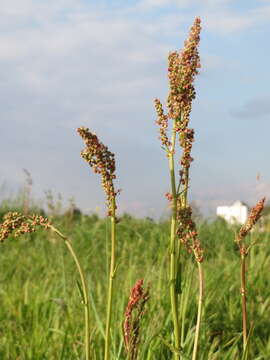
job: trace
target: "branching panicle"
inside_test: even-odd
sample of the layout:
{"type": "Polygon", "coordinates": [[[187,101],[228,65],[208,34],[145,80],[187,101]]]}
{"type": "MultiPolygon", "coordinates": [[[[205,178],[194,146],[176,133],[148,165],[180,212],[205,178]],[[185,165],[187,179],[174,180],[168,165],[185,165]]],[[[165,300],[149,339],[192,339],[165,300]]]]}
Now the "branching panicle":
{"type": "Polygon", "coordinates": [[[88,128],[81,127],[76,130],[82,138],[86,146],[84,150],[81,153],[82,158],[86,160],[95,173],[101,174],[102,180],[102,186],[105,192],[107,199],[107,204],[109,211],[109,216],[111,212],[111,203],[119,191],[115,191],[113,181],[116,178],[115,171],[116,170],[114,154],[108,150],[108,147],[103,144],[94,133],[91,133],[88,128]]]}
{"type": "Polygon", "coordinates": [[[201,32],[200,18],[196,18],[192,27],[191,28],[188,39],[185,42],[183,50],[179,53],[173,52],[169,55],[168,76],[169,76],[170,90],[167,103],[169,111],[169,117],[180,121],[180,117],[182,114],[182,122],[180,125],[179,129],[187,126],[191,109],[191,104],[196,95],[193,83],[196,74],[198,74],[198,68],[200,68],[200,60],[198,52],[198,47],[200,39],[200,30],[201,32]]]}
{"type": "Polygon", "coordinates": [[[125,348],[128,354],[128,359],[133,360],[137,359],[138,348],[139,340],[140,322],[144,313],[144,308],[146,303],[149,299],[149,289],[144,290],[143,285],[144,280],[142,279],[136,282],[135,286],[131,289],[129,301],[125,313],[125,319],[123,327],[125,348]]]}
{"type": "Polygon", "coordinates": [[[193,253],[197,262],[203,262],[203,251],[200,240],[199,240],[195,222],[192,219],[192,210],[190,206],[184,208],[180,208],[177,215],[177,218],[179,225],[177,229],[177,235],[180,241],[184,244],[186,248],[189,253],[193,253]]]}
{"type": "Polygon", "coordinates": [[[192,160],[190,157],[190,153],[194,135],[194,131],[191,129],[187,129],[190,116],[192,101],[196,95],[195,89],[193,83],[200,67],[200,60],[198,50],[199,41],[200,41],[201,22],[200,18],[196,18],[193,25],[190,30],[188,38],[185,42],[182,51],[178,52],[175,51],[170,53],[168,59],[168,74],[170,90],[167,101],[168,114],[165,114],[160,101],[156,98],[155,103],[156,110],[158,117],[157,123],[160,127],[160,135],[161,143],[167,147],[171,145],[167,135],[168,125],[168,119],[172,119],[176,121],[176,130],[180,135],[180,144],[184,151],[189,154],[183,154],[182,162],[186,164],[188,159],[187,167],[192,160]]]}
{"type": "Polygon", "coordinates": [[[252,229],[253,227],[261,217],[265,202],[265,197],[264,197],[251,209],[250,213],[246,222],[240,229],[238,235],[237,235],[235,240],[238,245],[240,246],[240,245],[243,240],[248,234],[252,229]]]}
{"type": "Polygon", "coordinates": [[[50,225],[49,220],[42,216],[36,215],[26,216],[21,214],[17,212],[8,212],[4,217],[4,222],[0,226],[0,241],[2,242],[6,239],[11,235],[14,234],[15,238],[26,233],[31,233],[36,231],[37,227],[41,226],[47,229],[50,225]]]}
{"type": "Polygon", "coordinates": [[[191,163],[193,160],[193,158],[191,156],[192,144],[194,140],[194,130],[192,129],[186,128],[180,135],[180,144],[183,149],[183,155],[182,153],[181,164],[182,168],[187,169],[189,168],[191,163]]]}
{"type": "MultiPolygon", "coordinates": [[[[200,39],[201,23],[200,18],[196,18],[187,39],[184,44],[184,48],[179,52],[174,51],[169,54],[168,61],[168,74],[170,90],[167,101],[168,114],[165,114],[160,101],[156,99],[155,102],[156,111],[158,116],[157,123],[160,128],[160,137],[162,145],[168,149],[172,145],[168,138],[168,119],[175,120],[175,130],[179,135],[179,143],[183,150],[182,156],[180,162],[184,176],[182,178],[182,184],[187,192],[190,165],[193,160],[191,156],[191,152],[194,139],[194,130],[188,127],[192,105],[192,102],[196,95],[194,85],[194,81],[200,67],[200,60],[198,51],[198,47],[200,39]]],[[[170,149],[170,153],[174,153],[174,149],[170,149]]]]}
{"type": "Polygon", "coordinates": [[[158,117],[157,121],[156,122],[160,127],[160,138],[162,145],[163,145],[168,148],[171,144],[171,143],[168,138],[167,134],[168,124],[168,116],[164,114],[164,111],[161,103],[159,99],[155,99],[155,106],[158,117]]]}

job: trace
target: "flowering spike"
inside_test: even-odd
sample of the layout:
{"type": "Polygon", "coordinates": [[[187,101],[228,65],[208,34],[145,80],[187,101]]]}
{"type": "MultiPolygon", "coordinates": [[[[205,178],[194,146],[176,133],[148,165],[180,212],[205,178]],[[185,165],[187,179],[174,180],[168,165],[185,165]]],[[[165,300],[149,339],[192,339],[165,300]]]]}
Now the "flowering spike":
{"type": "Polygon", "coordinates": [[[200,59],[198,49],[200,39],[201,23],[201,19],[196,17],[187,39],[184,44],[184,48],[179,52],[175,51],[170,53],[168,59],[168,64],[169,92],[167,102],[168,113],[166,115],[160,102],[157,98],[155,101],[155,106],[157,114],[157,123],[160,128],[160,139],[163,146],[168,150],[173,153],[174,149],[170,149],[172,145],[168,138],[168,119],[172,119],[176,122],[175,126],[175,130],[179,135],[179,140],[180,146],[184,149],[180,163],[185,174],[183,178],[182,184],[187,186],[188,178],[188,170],[193,159],[191,156],[192,145],[194,140],[194,130],[188,128],[193,99],[195,99],[196,94],[194,86],[194,81],[200,67],[200,59]]]}
{"type": "Polygon", "coordinates": [[[257,222],[261,216],[261,214],[264,208],[265,201],[265,197],[264,197],[251,209],[250,213],[246,222],[240,229],[238,234],[235,240],[238,244],[239,246],[241,242],[247,235],[251,230],[253,227],[257,222]]]}
{"type": "Polygon", "coordinates": [[[108,149],[103,143],[99,141],[97,135],[89,131],[89,129],[84,127],[77,128],[78,133],[82,138],[86,146],[84,150],[81,153],[82,158],[86,160],[95,173],[101,174],[102,180],[102,186],[105,192],[107,199],[107,204],[109,211],[109,216],[111,211],[111,202],[119,192],[114,190],[114,186],[113,181],[116,177],[115,172],[116,167],[115,164],[115,155],[111,152],[108,149]]]}
{"type": "Polygon", "coordinates": [[[196,95],[193,83],[196,74],[198,74],[198,68],[200,68],[200,60],[198,50],[199,41],[200,41],[201,22],[200,18],[196,18],[192,27],[191,28],[188,38],[185,42],[183,50],[179,53],[175,52],[170,53],[168,60],[169,61],[168,70],[168,74],[170,87],[170,91],[167,103],[169,111],[169,117],[173,119],[179,119],[182,113],[182,126],[186,127],[189,120],[189,116],[191,109],[191,104],[196,95]]]}
{"type": "Polygon", "coordinates": [[[184,244],[186,248],[189,253],[193,253],[196,261],[200,263],[204,261],[203,255],[203,251],[200,240],[199,240],[195,222],[192,219],[192,210],[190,206],[183,208],[179,208],[177,218],[179,225],[176,233],[180,241],[184,244]]]}
{"type": "Polygon", "coordinates": [[[140,322],[144,313],[144,308],[146,303],[149,299],[149,291],[147,288],[146,292],[143,288],[143,284],[144,280],[142,279],[137,281],[135,285],[131,290],[128,304],[125,313],[125,319],[123,327],[124,337],[124,344],[130,360],[136,360],[138,350],[139,338],[140,322]]]}
{"type": "Polygon", "coordinates": [[[155,99],[155,106],[158,117],[157,121],[156,122],[160,127],[160,139],[163,146],[169,147],[171,144],[169,140],[167,135],[168,123],[168,116],[166,115],[165,114],[161,103],[159,99],[155,99]]]}
{"type": "Polygon", "coordinates": [[[15,238],[26,233],[31,233],[36,231],[37,227],[41,226],[47,229],[50,225],[49,220],[42,216],[36,215],[26,216],[21,214],[17,212],[8,212],[4,217],[4,222],[0,226],[0,242],[2,242],[10,236],[10,235],[14,234],[15,238]]]}

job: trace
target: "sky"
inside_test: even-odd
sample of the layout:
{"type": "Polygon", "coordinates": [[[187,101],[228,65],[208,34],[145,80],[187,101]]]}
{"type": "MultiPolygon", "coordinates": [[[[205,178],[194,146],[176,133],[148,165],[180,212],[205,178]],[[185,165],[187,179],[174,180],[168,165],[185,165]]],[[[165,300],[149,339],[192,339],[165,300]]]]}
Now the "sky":
{"type": "Polygon", "coordinates": [[[162,217],[169,209],[164,195],[169,189],[168,161],[160,145],[154,103],[156,96],[165,104],[168,91],[167,66],[168,52],[181,49],[195,17],[200,15],[202,23],[200,50],[202,68],[195,84],[197,95],[191,115],[191,127],[195,129],[194,158],[191,168],[190,199],[207,215],[214,214],[217,205],[228,205],[239,199],[252,205],[263,196],[270,196],[269,138],[270,134],[270,48],[268,39],[270,35],[270,1],[228,0],[118,0],[111,1],[78,0],[1,0],[0,13],[0,123],[1,199],[16,193],[25,183],[24,167],[31,173],[33,180],[33,196],[37,199],[44,199],[46,191],[51,190],[56,196],[60,193],[65,201],[73,197],[78,207],[87,212],[104,212],[104,195],[99,178],[79,155],[84,145],[76,132],[76,127],[85,126],[95,132],[116,156],[117,176],[116,187],[122,190],[118,200],[119,212],[128,212],[137,216],[162,217]]]}

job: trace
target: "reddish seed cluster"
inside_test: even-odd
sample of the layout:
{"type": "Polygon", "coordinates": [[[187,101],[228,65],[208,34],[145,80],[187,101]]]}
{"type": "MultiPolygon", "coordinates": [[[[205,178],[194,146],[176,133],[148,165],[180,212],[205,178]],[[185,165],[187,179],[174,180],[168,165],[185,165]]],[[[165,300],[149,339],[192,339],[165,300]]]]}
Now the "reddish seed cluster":
{"type": "Polygon", "coordinates": [[[159,126],[161,144],[168,148],[171,144],[169,140],[167,135],[168,123],[168,116],[164,114],[164,111],[161,103],[160,100],[156,99],[155,100],[155,106],[158,117],[156,122],[159,126]]]}
{"type": "Polygon", "coordinates": [[[106,146],[101,142],[95,134],[90,132],[88,128],[81,127],[76,130],[82,138],[86,146],[84,150],[81,152],[81,156],[86,160],[93,169],[95,173],[101,174],[102,180],[102,186],[104,190],[107,197],[108,215],[111,215],[111,204],[112,198],[113,200],[119,191],[115,192],[114,187],[113,181],[116,177],[115,173],[115,169],[116,171],[114,154],[110,152],[106,146]]]}
{"type": "Polygon", "coordinates": [[[180,53],[176,52],[172,52],[169,56],[168,74],[170,86],[170,91],[167,103],[169,111],[169,117],[173,119],[177,119],[181,116],[182,124],[179,124],[180,128],[185,128],[188,123],[192,100],[194,99],[196,94],[193,84],[195,76],[198,72],[198,68],[200,68],[200,60],[198,52],[198,47],[200,39],[200,35],[201,27],[199,18],[196,18],[192,27],[191,28],[188,39],[185,42],[183,50],[180,53]]]}
{"type": "Polygon", "coordinates": [[[190,163],[194,160],[193,159],[191,156],[192,144],[194,140],[194,130],[192,129],[187,128],[182,132],[180,134],[180,144],[183,149],[183,152],[181,160],[181,164],[183,168],[187,169],[190,167],[190,163]]]}
{"type": "Polygon", "coordinates": [[[26,233],[31,233],[36,231],[37,227],[41,226],[47,228],[48,228],[50,224],[47,218],[37,215],[25,216],[17,212],[9,212],[4,217],[4,222],[0,226],[0,241],[2,242],[12,234],[17,237],[26,233]]]}
{"type": "MultiPolygon", "coordinates": [[[[196,18],[187,39],[184,44],[184,48],[179,52],[173,52],[169,54],[168,61],[169,94],[167,101],[168,112],[165,114],[161,103],[157,98],[155,101],[155,106],[158,118],[157,123],[160,128],[160,137],[162,145],[165,146],[169,156],[175,152],[174,145],[174,132],[172,144],[168,139],[168,119],[174,120],[174,129],[179,138],[179,143],[182,149],[182,154],[180,162],[180,183],[177,192],[177,203],[176,210],[178,214],[178,224],[177,235],[181,242],[183,242],[189,252],[194,254],[196,261],[203,262],[203,252],[196,228],[195,224],[192,219],[191,207],[186,207],[185,201],[181,202],[181,192],[186,199],[188,186],[190,165],[193,160],[191,156],[191,152],[194,139],[194,130],[188,127],[192,105],[192,102],[195,98],[196,94],[194,86],[194,80],[200,66],[200,59],[198,49],[200,40],[201,22],[200,18],[196,18]]],[[[170,203],[173,197],[169,192],[165,195],[170,203]]]]}
{"type": "MultiPolygon", "coordinates": [[[[194,138],[194,130],[188,128],[190,117],[192,102],[196,95],[193,83],[200,67],[200,60],[198,50],[199,41],[200,41],[201,22],[200,18],[196,18],[190,32],[187,40],[185,41],[183,50],[179,53],[175,52],[170,53],[168,59],[168,73],[170,90],[167,101],[168,114],[165,114],[161,103],[157,98],[155,101],[155,106],[158,118],[157,123],[160,128],[160,134],[161,144],[169,148],[171,144],[167,137],[168,123],[168,119],[176,119],[176,131],[179,135],[180,146],[183,148],[183,154],[181,160],[181,164],[183,168],[188,169],[193,159],[190,155],[194,138]]],[[[183,179],[184,183],[187,179],[183,179]]]]}
{"type": "Polygon", "coordinates": [[[237,235],[235,240],[236,242],[239,246],[241,252],[245,254],[245,246],[241,244],[243,240],[251,230],[260,218],[263,210],[265,202],[265,198],[262,198],[251,210],[251,211],[246,222],[240,229],[238,235],[237,235]]]}
{"type": "Polygon", "coordinates": [[[134,360],[137,358],[137,352],[139,341],[139,336],[140,322],[142,317],[144,313],[144,308],[146,303],[149,299],[149,290],[144,291],[143,284],[144,280],[142,279],[136,282],[135,286],[131,289],[129,301],[125,313],[125,318],[123,327],[125,348],[129,356],[129,359],[134,360]]]}
{"type": "Polygon", "coordinates": [[[186,248],[189,253],[193,253],[197,262],[203,262],[203,250],[201,246],[200,240],[198,238],[198,234],[195,223],[192,219],[192,211],[191,206],[184,208],[178,210],[177,218],[179,225],[177,229],[177,235],[180,241],[184,244],[186,248]]]}

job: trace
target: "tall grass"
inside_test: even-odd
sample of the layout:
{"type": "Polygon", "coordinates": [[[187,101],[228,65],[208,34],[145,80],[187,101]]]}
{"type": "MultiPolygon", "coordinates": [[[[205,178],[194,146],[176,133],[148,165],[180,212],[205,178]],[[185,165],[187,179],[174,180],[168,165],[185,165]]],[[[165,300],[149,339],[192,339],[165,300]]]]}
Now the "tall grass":
{"type": "MultiPolygon", "coordinates": [[[[84,320],[82,316],[80,295],[76,285],[77,276],[74,270],[74,265],[61,240],[52,233],[48,234],[41,231],[19,239],[12,239],[1,246],[0,261],[0,359],[46,360],[57,359],[82,359],[84,351],[84,320]]],[[[168,289],[169,279],[168,267],[169,263],[167,237],[170,226],[169,222],[157,223],[142,219],[138,220],[125,216],[118,225],[118,235],[119,241],[117,255],[120,263],[117,278],[115,304],[112,310],[111,342],[113,359],[126,359],[122,334],[122,324],[130,289],[138,278],[144,277],[146,282],[151,284],[151,295],[141,328],[141,341],[138,351],[138,359],[171,359],[171,351],[161,340],[159,336],[170,337],[170,299],[165,295],[168,289]]],[[[205,360],[215,359],[236,360],[241,359],[242,319],[241,308],[239,304],[239,257],[237,248],[232,241],[235,230],[220,220],[210,223],[202,223],[198,230],[205,247],[205,280],[206,296],[204,302],[202,327],[200,345],[200,359],[205,360]]],[[[90,293],[91,322],[90,335],[90,348],[93,359],[102,359],[104,355],[103,348],[105,330],[106,308],[104,301],[107,285],[103,259],[108,255],[104,243],[104,234],[108,229],[108,219],[99,219],[95,216],[82,216],[72,223],[72,230],[63,216],[55,225],[71,236],[75,250],[80,256],[89,287],[95,290],[90,293]]],[[[256,360],[268,359],[270,350],[270,337],[268,327],[268,313],[270,308],[269,271],[269,234],[255,231],[251,234],[258,244],[254,249],[252,264],[250,256],[247,260],[248,267],[249,321],[254,323],[253,339],[250,344],[250,358],[256,360]]],[[[186,303],[186,312],[182,342],[184,351],[187,357],[191,358],[196,320],[196,303],[195,298],[198,288],[195,274],[188,255],[183,255],[183,262],[188,275],[182,285],[183,289],[189,289],[189,299],[186,303]]]]}
{"type": "Polygon", "coordinates": [[[78,286],[80,291],[81,299],[84,306],[85,320],[84,329],[85,327],[85,338],[84,342],[85,348],[85,356],[86,360],[90,360],[90,347],[89,345],[90,335],[89,331],[90,327],[90,318],[89,307],[88,292],[86,280],[85,275],[82,268],[78,257],[72,245],[71,241],[49,222],[49,220],[40,215],[23,215],[17,212],[10,212],[4,215],[3,222],[0,228],[0,241],[3,242],[8,240],[12,235],[16,238],[22,235],[28,234],[32,234],[36,232],[38,228],[42,228],[51,231],[56,234],[62,239],[75,263],[79,276],[81,283],[78,282],[78,286]]]}

